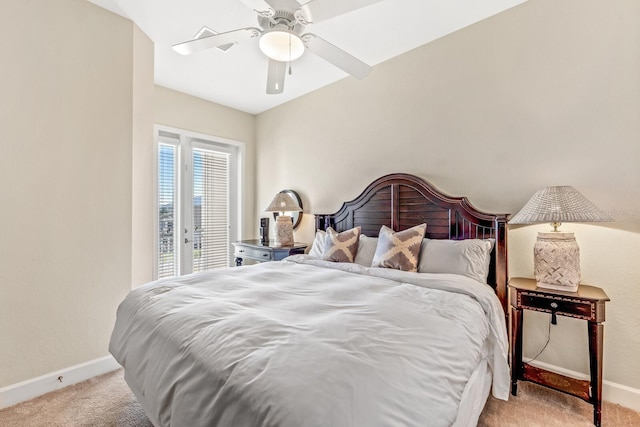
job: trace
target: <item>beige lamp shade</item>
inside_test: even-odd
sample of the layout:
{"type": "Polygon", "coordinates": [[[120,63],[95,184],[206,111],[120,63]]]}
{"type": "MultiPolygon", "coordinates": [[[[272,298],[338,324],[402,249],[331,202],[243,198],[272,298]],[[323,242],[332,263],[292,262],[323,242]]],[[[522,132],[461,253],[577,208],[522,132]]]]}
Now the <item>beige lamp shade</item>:
{"type": "Polygon", "coordinates": [[[289,195],[281,192],[277,194],[265,210],[267,212],[297,212],[302,210],[296,201],[289,195]]]}
{"type": "Polygon", "coordinates": [[[294,244],[293,229],[293,222],[291,217],[284,215],[284,212],[298,212],[302,210],[298,204],[291,196],[286,193],[280,192],[274,198],[265,211],[270,212],[278,212],[283,213],[276,218],[275,231],[275,241],[277,245],[285,246],[294,244]]]}
{"type": "Polygon", "coordinates": [[[580,284],[580,272],[579,249],[573,233],[559,232],[558,228],[562,222],[609,222],[613,220],[608,214],[597,207],[574,188],[569,186],[544,187],[536,192],[520,211],[509,220],[509,224],[551,223],[554,231],[547,233],[539,233],[534,248],[534,267],[538,287],[575,292],[580,284]]]}
{"type": "Polygon", "coordinates": [[[570,186],[555,186],[542,188],[536,192],[520,211],[509,220],[509,224],[557,223],[558,225],[563,222],[609,222],[613,220],[607,213],[601,210],[586,198],[574,188],[570,186]]]}

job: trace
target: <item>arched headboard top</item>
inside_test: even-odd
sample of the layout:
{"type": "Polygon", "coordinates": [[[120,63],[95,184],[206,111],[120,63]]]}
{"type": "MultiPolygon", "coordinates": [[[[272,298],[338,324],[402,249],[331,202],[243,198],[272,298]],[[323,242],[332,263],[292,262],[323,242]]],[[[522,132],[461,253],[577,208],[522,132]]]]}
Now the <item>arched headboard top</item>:
{"type": "Polygon", "coordinates": [[[330,226],[338,231],[343,231],[359,225],[362,229],[362,233],[368,236],[377,236],[381,226],[385,225],[396,231],[403,230],[422,223],[427,223],[426,237],[432,239],[449,239],[453,240],[474,239],[495,239],[495,247],[492,255],[489,284],[494,287],[506,312],[507,304],[506,282],[507,278],[506,224],[508,215],[478,211],[465,197],[452,197],[444,194],[422,178],[410,174],[394,173],[379,178],[367,186],[361,194],[353,200],[345,202],[339,210],[332,214],[315,214],[316,228],[324,231],[330,226]]]}

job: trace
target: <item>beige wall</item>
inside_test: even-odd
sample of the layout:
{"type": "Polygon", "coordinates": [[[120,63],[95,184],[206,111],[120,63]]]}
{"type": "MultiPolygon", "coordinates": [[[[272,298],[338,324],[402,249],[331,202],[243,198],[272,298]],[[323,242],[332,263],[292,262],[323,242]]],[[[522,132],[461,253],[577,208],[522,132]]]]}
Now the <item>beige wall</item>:
{"type": "MultiPolygon", "coordinates": [[[[153,200],[154,176],[153,123],[157,123],[245,143],[245,206],[249,224],[254,224],[254,116],[153,85],[153,42],[130,21],[82,0],[22,2],[17,0],[2,4],[5,13],[0,31],[0,78],[1,84],[0,127],[4,132],[0,160],[0,224],[4,224],[0,248],[0,388],[105,356],[117,306],[132,287],[150,280],[153,274],[153,200]]],[[[252,233],[254,227],[250,226],[243,232],[252,233]]]]}
{"type": "Polygon", "coordinates": [[[133,24],[83,0],[33,1],[3,0],[0,28],[0,128],[2,132],[0,164],[0,344],[0,387],[105,356],[117,306],[130,288],[131,283],[133,90],[133,24]]]}
{"type": "Polygon", "coordinates": [[[255,116],[230,108],[160,86],[156,85],[154,105],[154,123],[185,130],[244,143],[245,151],[243,181],[244,179],[243,217],[244,227],[242,231],[244,238],[252,237],[257,227],[254,214],[255,170],[255,116]]]}
{"type": "Polygon", "coordinates": [[[153,247],[155,227],[154,192],[155,185],[154,162],[153,112],[154,108],[154,53],[153,42],[134,24],[133,43],[133,123],[132,168],[132,263],[131,282],[132,286],[137,286],[152,280],[154,271],[154,258],[155,254],[153,247]]]}
{"type": "MultiPolygon", "coordinates": [[[[313,237],[312,213],[335,212],[342,201],[354,198],[371,180],[390,172],[409,172],[423,177],[452,196],[467,195],[476,207],[490,211],[516,213],[539,187],[551,185],[573,185],[600,207],[613,213],[619,221],[611,225],[564,225],[565,230],[575,232],[582,251],[583,281],[603,287],[610,296],[605,333],[605,380],[640,389],[640,318],[637,307],[640,297],[640,268],[637,259],[640,249],[640,56],[640,2],[633,0],[531,0],[521,5],[375,67],[371,75],[363,81],[348,78],[257,116],[256,207],[266,206],[276,192],[286,187],[300,191],[307,214],[295,240],[311,242],[313,237]]],[[[563,317],[552,331],[550,347],[539,360],[572,370],[587,372],[586,324],[563,317]]],[[[546,225],[512,228],[509,241],[510,275],[532,277],[532,249],[537,231],[546,230],[546,225]]],[[[526,353],[533,356],[544,342],[548,320],[543,316],[526,316],[526,353]]],[[[255,216],[265,216],[258,208],[255,216]]]]}

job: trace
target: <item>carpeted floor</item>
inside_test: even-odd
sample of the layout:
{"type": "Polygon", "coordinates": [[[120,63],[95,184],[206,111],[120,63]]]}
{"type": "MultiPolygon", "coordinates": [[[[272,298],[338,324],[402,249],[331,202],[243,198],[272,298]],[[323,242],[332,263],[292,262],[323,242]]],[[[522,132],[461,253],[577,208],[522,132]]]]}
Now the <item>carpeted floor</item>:
{"type": "MultiPolygon", "coordinates": [[[[77,427],[105,426],[124,427],[153,427],[124,381],[122,370],[118,370],[37,398],[33,400],[0,411],[0,427],[7,427],[77,427]]],[[[485,427],[501,426],[554,427],[592,426],[592,407],[582,400],[529,383],[519,383],[519,395],[506,402],[490,398],[482,414],[478,425],[485,427]]],[[[602,427],[615,427],[640,426],[640,413],[610,403],[604,402],[602,427]]]]}

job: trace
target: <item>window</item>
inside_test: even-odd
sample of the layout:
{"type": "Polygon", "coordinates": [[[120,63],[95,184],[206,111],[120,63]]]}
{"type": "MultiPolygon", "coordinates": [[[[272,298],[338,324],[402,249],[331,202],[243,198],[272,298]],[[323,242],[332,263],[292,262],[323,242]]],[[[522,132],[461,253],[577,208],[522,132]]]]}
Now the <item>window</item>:
{"type": "Polygon", "coordinates": [[[156,268],[157,278],[171,277],[230,265],[232,258],[231,242],[237,239],[238,224],[239,182],[238,175],[242,145],[238,143],[217,141],[212,137],[192,134],[174,129],[158,128],[157,135],[158,162],[157,167],[157,245],[156,268]]]}
{"type": "Polygon", "coordinates": [[[160,142],[158,146],[158,240],[157,278],[161,278],[177,276],[179,274],[178,249],[176,245],[178,238],[176,235],[177,215],[176,217],[177,197],[177,146],[160,142]]]}
{"type": "Polygon", "coordinates": [[[193,272],[202,271],[217,267],[224,267],[229,265],[229,188],[230,154],[208,149],[193,149],[193,204],[192,208],[193,216],[193,272]]]}

